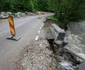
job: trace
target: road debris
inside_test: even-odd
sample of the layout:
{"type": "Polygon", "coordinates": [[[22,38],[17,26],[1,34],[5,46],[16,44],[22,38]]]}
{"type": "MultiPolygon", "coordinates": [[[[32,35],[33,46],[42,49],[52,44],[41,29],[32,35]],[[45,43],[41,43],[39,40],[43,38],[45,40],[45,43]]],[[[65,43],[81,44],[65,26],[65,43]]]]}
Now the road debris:
{"type": "Polygon", "coordinates": [[[45,40],[39,40],[41,41],[34,42],[34,43],[30,45],[25,48],[25,52],[23,58],[19,61],[20,63],[19,65],[18,62],[15,70],[56,70],[56,61],[53,57],[53,54],[51,50],[49,50],[49,45],[47,41],[45,40]]]}

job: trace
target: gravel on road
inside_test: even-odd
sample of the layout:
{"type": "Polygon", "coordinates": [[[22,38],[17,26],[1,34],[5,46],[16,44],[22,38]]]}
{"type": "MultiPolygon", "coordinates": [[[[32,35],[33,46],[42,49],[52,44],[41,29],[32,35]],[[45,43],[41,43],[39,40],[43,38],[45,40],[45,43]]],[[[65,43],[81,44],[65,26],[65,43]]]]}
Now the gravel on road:
{"type": "Polygon", "coordinates": [[[21,59],[16,63],[16,69],[14,70],[56,70],[56,61],[54,57],[53,59],[54,54],[53,53],[49,48],[49,45],[47,41],[45,40],[41,40],[37,41],[33,43],[32,44],[27,46],[24,50],[24,54],[23,54],[21,59]]]}

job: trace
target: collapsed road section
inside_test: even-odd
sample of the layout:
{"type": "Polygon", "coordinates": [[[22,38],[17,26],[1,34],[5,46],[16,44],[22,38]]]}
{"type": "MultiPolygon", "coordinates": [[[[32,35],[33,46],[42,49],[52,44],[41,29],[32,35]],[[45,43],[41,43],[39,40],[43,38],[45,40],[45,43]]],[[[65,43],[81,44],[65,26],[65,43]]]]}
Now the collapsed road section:
{"type": "Polygon", "coordinates": [[[51,53],[53,52],[48,49],[50,49],[49,46],[48,42],[45,40],[40,40],[38,41],[37,41],[33,43],[30,45],[28,45],[28,46],[24,48],[24,52],[23,56],[16,64],[16,69],[14,70],[56,70],[56,60],[52,57],[55,56],[51,53]]]}
{"type": "Polygon", "coordinates": [[[63,69],[58,69],[61,70],[84,70],[84,67],[82,67],[84,64],[85,58],[85,54],[83,49],[85,46],[85,45],[81,43],[82,38],[77,35],[73,34],[71,34],[71,32],[67,30],[68,31],[64,31],[64,29],[61,29],[58,25],[57,27],[56,23],[48,19],[44,22],[45,24],[45,28],[47,32],[46,37],[46,38],[50,44],[52,49],[53,49],[55,56],[58,61],[59,64],[61,64],[59,65],[63,67],[63,69]]]}
{"type": "Polygon", "coordinates": [[[81,42],[82,38],[77,35],[71,34],[70,31],[65,31],[53,23],[49,24],[45,22],[44,29],[46,32],[45,31],[46,35],[46,39],[43,40],[39,40],[31,44],[24,48],[24,53],[22,53],[22,55],[20,59],[16,62],[16,66],[15,70],[84,70],[85,65],[84,60],[85,62],[85,57],[84,52],[82,48],[83,47],[85,46],[85,45],[81,44],[81,42]]]}

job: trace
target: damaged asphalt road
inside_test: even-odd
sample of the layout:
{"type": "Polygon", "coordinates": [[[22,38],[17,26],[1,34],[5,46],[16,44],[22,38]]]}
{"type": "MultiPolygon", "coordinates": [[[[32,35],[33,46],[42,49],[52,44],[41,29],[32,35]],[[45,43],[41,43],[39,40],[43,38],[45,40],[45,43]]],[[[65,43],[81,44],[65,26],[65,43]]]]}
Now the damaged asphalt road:
{"type": "Polygon", "coordinates": [[[18,19],[14,19],[16,31],[16,35],[21,37],[22,38],[18,41],[7,40],[6,38],[10,36],[9,26],[8,21],[4,22],[5,23],[0,24],[0,70],[12,70],[16,67],[13,66],[15,66],[15,62],[18,60],[19,56],[19,55],[22,51],[24,47],[28,45],[30,43],[34,41],[35,41],[35,39],[39,30],[40,30],[40,28],[43,22],[48,15],[51,15],[49,14],[45,15],[43,15],[42,14],[41,19],[37,19],[39,18],[37,16],[33,16],[23,17],[18,19]]]}
{"type": "Polygon", "coordinates": [[[81,62],[83,62],[84,61],[82,57],[80,56],[81,57],[77,56],[78,51],[79,52],[83,52],[82,51],[79,47],[78,46],[80,46],[85,46],[80,43],[80,39],[82,39],[76,35],[72,34],[68,31],[67,30],[66,35],[68,38],[68,44],[67,44],[62,47],[61,46],[60,44],[62,44],[62,42],[58,43],[60,42],[57,43],[59,44],[54,44],[58,42],[53,43],[55,42],[54,41],[50,30],[49,24],[46,24],[46,22],[43,29],[45,30],[45,35],[42,37],[46,36],[45,37],[44,40],[41,39],[35,42],[34,42],[26,47],[25,47],[23,51],[24,51],[24,52],[20,59],[16,62],[16,66],[15,70],[81,70],[83,65],[85,64],[81,62]],[[79,44],[81,45],[79,45],[77,46],[77,43],[78,44],[79,44]],[[46,37],[47,40],[45,40],[46,37]],[[76,46],[75,48],[74,44],[75,46],[76,44],[76,46]],[[74,50],[76,51],[71,51],[74,50]]]}
{"type": "MultiPolygon", "coordinates": [[[[38,17],[37,16],[33,16],[29,18],[30,17],[23,18],[20,19],[15,21],[15,26],[15,27],[17,31],[17,35],[21,36],[22,37],[21,40],[17,41],[18,42],[14,41],[6,40],[6,37],[11,34],[9,34],[9,29],[7,29],[4,27],[8,24],[4,23],[3,26],[1,23],[1,27],[5,29],[6,31],[0,33],[0,58],[0,70],[31,70],[70,70],[81,70],[85,57],[84,59],[84,54],[82,48],[81,50],[81,46],[83,47],[85,46],[81,44],[81,37],[78,36],[70,33],[69,31],[66,32],[65,37],[66,38],[62,38],[62,42],[61,40],[59,40],[62,35],[54,37],[56,38],[55,40],[52,38],[54,38],[51,31],[49,31],[50,29],[49,24],[45,24],[44,28],[42,30],[43,25],[42,25],[45,20],[45,18],[49,15],[45,15],[44,17],[43,15],[41,19],[36,18],[38,17]],[[62,44],[64,40],[66,44],[68,41],[68,44],[62,45],[62,44]],[[22,19],[23,23],[21,23],[21,19],[22,19]],[[48,40],[46,37],[50,38],[48,40]],[[49,41],[47,43],[46,39],[49,41]],[[19,22],[18,25],[16,22],[19,22]],[[25,21],[27,22],[24,23],[24,21],[25,21]],[[47,36],[48,34],[50,36],[47,36]],[[58,37],[59,37],[58,40],[57,37],[58,37]],[[35,41],[37,42],[34,42],[35,41]],[[77,54],[78,53],[80,54],[77,54]]],[[[56,31],[62,32],[60,30],[63,30],[58,27],[58,30],[56,31]]],[[[1,28],[0,30],[3,31],[1,28]]],[[[55,30],[53,31],[54,33],[55,31],[55,30]]],[[[55,34],[57,34],[56,32],[55,34]]]]}

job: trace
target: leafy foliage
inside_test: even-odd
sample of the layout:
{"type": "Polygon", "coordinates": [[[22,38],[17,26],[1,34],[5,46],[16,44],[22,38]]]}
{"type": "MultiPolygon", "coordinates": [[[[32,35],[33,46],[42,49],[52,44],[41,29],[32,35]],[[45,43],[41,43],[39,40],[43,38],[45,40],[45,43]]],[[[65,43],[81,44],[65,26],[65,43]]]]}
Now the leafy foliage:
{"type": "Polygon", "coordinates": [[[42,11],[48,11],[55,12],[55,14],[54,18],[56,18],[59,24],[62,28],[66,27],[66,26],[70,21],[78,19],[85,18],[85,0],[0,0],[0,11],[10,11],[15,12],[19,11],[23,12],[27,11],[36,12],[37,10],[42,11]]]}
{"type": "Polygon", "coordinates": [[[47,11],[48,9],[48,0],[38,0],[38,10],[40,10],[47,11]]]}
{"type": "MultiPolygon", "coordinates": [[[[85,6],[84,7],[85,2],[82,0],[74,0],[76,1],[72,0],[57,0],[57,9],[55,13],[56,13],[55,16],[58,20],[59,21],[59,25],[63,28],[66,28],[66,25],[71,21],[78,19],[81,19],[78,17],[83,17],[77,13],[79,13],[79,9],[82,9],[80,7],[82,4],[84,8],[85,6]]],[[[83,8],[83,10],[82,13],[84,10],[83,8]]],[[[83,14],[84,14],[84,13],[83,12],[83,14]]]]}

